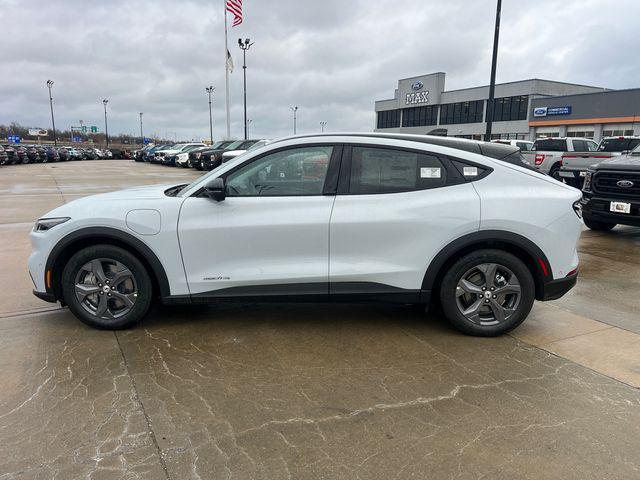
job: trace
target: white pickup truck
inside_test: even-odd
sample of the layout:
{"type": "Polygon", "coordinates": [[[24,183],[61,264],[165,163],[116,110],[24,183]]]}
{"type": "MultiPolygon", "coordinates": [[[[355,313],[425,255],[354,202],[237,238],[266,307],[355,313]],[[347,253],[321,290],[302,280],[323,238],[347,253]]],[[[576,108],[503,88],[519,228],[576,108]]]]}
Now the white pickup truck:
{"type": "MultiPolygon", "coordinates": [[[[560,181],[563,180],[560,173],[563,162],[563,157],[567,155],[589,155],[597,150],[598,144],[594,141],[589,139],[577,137],[547,137],[537,139],[534,143],[531,151],[523,151],[522,154],[536,168],[545,173],[560,181]],[[530,161],[533,156],[534,162],[530,161]]],[[[576,186],[575,182],[570,181],[569,184],[576,186]]]]}
{"type": "Polygon", "coordinates": [[[622,136],[620,137],[607,137],[602,139],[595,152],[579,153],[581,152],[565,152],[562,157],[562,166],[560,170],[560,177],[573,186],[582,187],[585,175],[590,166],[597,164],[610,158],[628,153],[640,144],[640,136],[622,136]]]}

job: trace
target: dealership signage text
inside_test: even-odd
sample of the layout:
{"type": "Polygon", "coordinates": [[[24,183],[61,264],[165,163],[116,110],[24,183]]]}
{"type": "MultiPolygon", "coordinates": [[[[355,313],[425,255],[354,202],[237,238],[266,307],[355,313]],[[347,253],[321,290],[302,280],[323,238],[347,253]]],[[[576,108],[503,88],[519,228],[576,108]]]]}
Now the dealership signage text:
{"type": "Polygon", "coordinates": [[[406,105],[428,103],[428,98],[429,90],[423,92],[407,93],[405,100],[406,105]]]}
{"type": "Polygon", "coordinates": [[[558,115],[570,115],[572,110],[572,106],[564,106],[562,107],[540,107],[534,108],[534,117],[540,117],[558,115]]]}

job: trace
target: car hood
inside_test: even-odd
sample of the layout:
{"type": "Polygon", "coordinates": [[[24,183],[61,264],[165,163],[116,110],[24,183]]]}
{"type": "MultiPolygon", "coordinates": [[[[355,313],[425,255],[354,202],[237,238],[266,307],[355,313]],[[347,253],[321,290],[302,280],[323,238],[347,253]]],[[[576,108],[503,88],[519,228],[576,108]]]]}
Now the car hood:
{"type": "Polygon", "coordinates": [[[616,156],[601,162],[593,166],[594,169],[599,170],[631,170],[640,172],[640,155],[625,154],[625,155],[616,156]]]}

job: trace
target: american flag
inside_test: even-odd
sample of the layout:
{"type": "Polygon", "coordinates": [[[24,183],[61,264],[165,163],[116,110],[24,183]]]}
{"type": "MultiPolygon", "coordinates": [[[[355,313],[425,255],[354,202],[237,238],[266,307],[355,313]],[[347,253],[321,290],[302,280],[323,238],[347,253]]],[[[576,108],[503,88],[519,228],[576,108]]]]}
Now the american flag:
{"type": "Polygon", "coordinates": [[[234,17],[232,26],[236,26],[242,23],[243,19],[242,12],[242,0],[226,0],[226,10],[233,14],[234,17]]]}

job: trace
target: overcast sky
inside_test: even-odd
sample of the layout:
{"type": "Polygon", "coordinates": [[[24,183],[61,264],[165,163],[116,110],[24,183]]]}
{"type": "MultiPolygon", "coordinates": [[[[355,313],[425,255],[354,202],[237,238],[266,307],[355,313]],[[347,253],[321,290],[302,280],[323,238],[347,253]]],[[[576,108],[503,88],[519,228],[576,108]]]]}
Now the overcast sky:
{"type": "MultiPolygon", "coordinates": [[[[0,63],[0,124],[15,121],[28,126],[50,128],[50,121],[46,79],[54,80],[54,104],[57,127],[67,129],[81,119],[104,130],[102,98],[109,99],[109,132],[139,135],[138,112],[144,112],[145,133],[182,138],[208,138],[208,110],[205,86],[214,85],[214,138],[224,135],[223,0],[177,1],[0,0],[2,59],[0,63]]],[[[244,0],[244,23],[229,30],[229,45],[237,68],[231,76],[232,136],[242,135],[242,61],[236,38],[249,37],[256,42],[248,53],[248,106],[252,137],[278,137],[292,133],[291,105],[298,105],[298,133],[319,131],[319,121],[328,121],[327,131],[372,131],[374,124],[374,100],[392,97],[397,79],[440,71],[447,72],[446,89],[470,87],[488,83],[496,0],[268,0],[244,0]]],[[[640,0],[504,0],[497,80],[503,82],[535,77],[615,88],[640,87],[640,64],[636,57],[639,40],[640,0]]]]}

